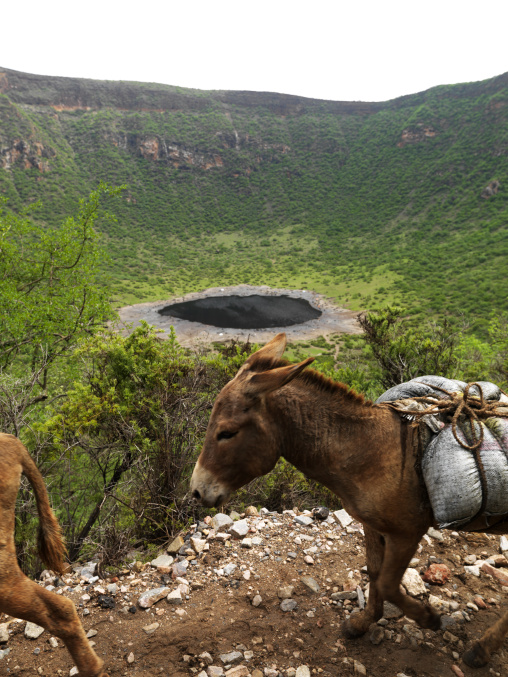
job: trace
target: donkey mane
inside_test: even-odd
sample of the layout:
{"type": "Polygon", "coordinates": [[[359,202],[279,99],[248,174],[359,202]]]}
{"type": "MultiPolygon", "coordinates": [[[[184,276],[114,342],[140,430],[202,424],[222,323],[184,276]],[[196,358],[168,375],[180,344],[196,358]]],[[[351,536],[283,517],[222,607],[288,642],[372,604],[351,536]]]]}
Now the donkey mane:
{"type": "MultiPolygon", "coordinates": [[[[304,385],[316,388],[319,392],[328,393],[332,395],[338,395],[341,397],[345,397],[356,404],[370,407],[374,405],[371,400],[366,399],[363,395],[355,391],[347,385],[333,380],[312,369],[306,369],[294,379],[304,385]]],[[[281,367],[287,366],[292,363],[284,359],[265,357],[259,357],[251,366],[251,370],[257,372],[267,371],[281,367]]]]}

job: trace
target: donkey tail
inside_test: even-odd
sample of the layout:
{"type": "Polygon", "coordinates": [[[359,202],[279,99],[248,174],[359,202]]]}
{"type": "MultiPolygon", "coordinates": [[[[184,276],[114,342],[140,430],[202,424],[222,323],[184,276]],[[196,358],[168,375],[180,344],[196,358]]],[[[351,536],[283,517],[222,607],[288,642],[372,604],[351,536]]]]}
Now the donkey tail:
{"type": "Polygon", "coordinates": [[[20,460],[23,471],[32,486],[36,499],[39,518],[39,525],[37,542],[39,555],[49,568],[58,573],[63,573],[64,569],[63,559],[66,552],[60,526],[51,508],[46,488],[41,474],[25,447],[18,441],[18,449],[20,453],[20,460]]]}

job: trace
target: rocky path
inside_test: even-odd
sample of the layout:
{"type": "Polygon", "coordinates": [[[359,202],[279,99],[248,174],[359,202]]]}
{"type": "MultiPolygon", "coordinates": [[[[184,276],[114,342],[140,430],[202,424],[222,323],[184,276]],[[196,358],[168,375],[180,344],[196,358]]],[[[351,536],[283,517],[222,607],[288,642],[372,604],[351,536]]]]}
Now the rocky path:
{"type": "MultiPolygon", "coordinates": [[[[508,675],[508,641],[486,669],[471,670],[459,660],[465,646],[480,635],[501,613],[508,586],[508,539],[485,535],[431,531],[424,538],[402,582],[407,594],[433,602],[446,616],[440,632],[423,631],[393,606],[386,604],[384,617],[362,638],[352,641],[341,639],[340,626],[347,617],[364,606],[368,588],[361,526],[342,511],[328,515],[326,508],[315,514],[290,511],[280,514],[248,508],[246,515],[215,515],[196,525],[152,562],[132,561],[108,579],[100,578],[95,565],[79,566],[61,579],[46,571],[39,583],[74,600],[90,639],[112,675],[184,677],[295,677],[353,675],[380,677],[432,677],[444,675],[508,675]]],[[[71,659],[61,643],[34,625],[0,615],[0,675],[74,675],[71,659]]]]}

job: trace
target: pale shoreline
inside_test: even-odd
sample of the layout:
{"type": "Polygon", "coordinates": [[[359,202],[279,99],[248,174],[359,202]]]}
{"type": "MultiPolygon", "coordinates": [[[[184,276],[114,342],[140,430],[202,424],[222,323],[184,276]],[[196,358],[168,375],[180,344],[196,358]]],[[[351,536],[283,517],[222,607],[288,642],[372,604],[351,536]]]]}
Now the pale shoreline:
{"type": "Polygon", "coordinates": [[[160,301],[137,304],[123,307],[118,310],[120,318],[120,330],[127,335],[143,320],[164,332],[161,336],[167,335],[173,325],[178,340],[183,346],[192,347],[217,341],[227,341],[233,339],[245,342],[248,338],[253,342],[264,343],[280,332],[286,332],[289,341],[310,339],[335,333],[357,334],[361,332],[357,319],[358,313],[335,305],[328,297],[309,290],[297,290],[273,288],[268,286],[238,285],[227,287],[215,287],[160,301]],[[255,294],[270,296],[283,294],[293,298],[301,298],[306,300],[323,313],[319,318],[297,325],[276,327],[256,330],[221,328],[162,315],[156,311],[173,303],[195,300],[211,296],[226,296],[232,295],[247,296],[255,294]]]}

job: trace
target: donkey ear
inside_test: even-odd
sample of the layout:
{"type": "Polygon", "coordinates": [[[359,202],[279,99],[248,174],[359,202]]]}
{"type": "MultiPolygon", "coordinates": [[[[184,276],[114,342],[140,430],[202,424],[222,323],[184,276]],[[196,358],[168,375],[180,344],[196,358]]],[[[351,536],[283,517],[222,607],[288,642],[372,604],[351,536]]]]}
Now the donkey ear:
{"type": "Polygon", "coordinates": [[[242,366],[235,376],[236,379],[242,374],[249,370],[259,358],[275,358],[280,359],[285,351],[287,340],[285,333],[279,333],[264,346],[251,355],[242,366]]]}
{"type": "Polygon", "coordinates": [[[253,396],[257,396],[271,392],[280,388],[288,383],[304,370],[308,365],[314,361],[314,358],[310,357],[300,363],[295,365],[290,365],[259,373],[254,373],[249,380],[245,389],[246,394],[253,396]]]}
{"type": "Polygon", "coordinates": [[[280,359],[284,353],[287,343],[286,333],[279,333],[264,346],[250,356],[245,364],[252,365],[258,358],[275,358],[280,359]]]}

